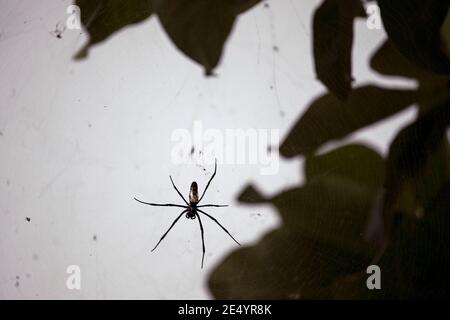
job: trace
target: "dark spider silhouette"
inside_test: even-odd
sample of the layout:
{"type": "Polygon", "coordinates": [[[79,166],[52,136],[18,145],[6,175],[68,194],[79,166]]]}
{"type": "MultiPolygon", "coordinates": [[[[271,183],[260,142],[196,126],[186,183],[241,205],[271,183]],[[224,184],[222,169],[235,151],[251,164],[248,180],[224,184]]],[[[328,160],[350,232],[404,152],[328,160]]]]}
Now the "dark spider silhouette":
{"type": "Polygon", "coordinates": [[[179,207],[184,209],[174,221],[155,246],[151,251],[152,252],[156,249],[161,242],[181,217],[182,215],[186,213],[186,218],[191,219],[198,218],[199,223],[201,232],[203,253],[202,258],[201,268],[203,268],[204,257],[205,253],[204,235],[204,231],[200,215],[197,213],[199,212],[203,214],[212,220],[216,223],[239,245],[241,244],[229,233],[227,229],[220,224],[216,219],[204,211],[199,208],[208,207],[226,207],[229,205],[218,205],[214,204],[198,205],[202,199],[206,192],[211,182],[216,174],[217,166],[217,159],[215,162],[215,169],[213,174],[207,184],[206,187],[201,196],[199,200],[198,195],[198,188],[197,183],[193,181],[190,188],[189,199],[189,204],[180,192],[175,185],[171,176],[169,176],[171,181],[174,188],[183,200],[186,205],[172,204],[161,204],[144,202],[136,198],[133,198],[140,203],[152,206],[160,206],[179,207]]]}

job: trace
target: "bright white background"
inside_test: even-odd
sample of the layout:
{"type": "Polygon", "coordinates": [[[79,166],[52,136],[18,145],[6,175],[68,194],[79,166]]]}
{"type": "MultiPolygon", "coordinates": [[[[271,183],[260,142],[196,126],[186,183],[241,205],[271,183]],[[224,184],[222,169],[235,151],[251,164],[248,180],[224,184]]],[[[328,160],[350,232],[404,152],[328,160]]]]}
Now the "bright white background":
{"type": "MultiPolygon", "coordinates": [[[[73,56],[87,39],[81,31],[65,30],[60,40],[51,33],[58,22],[64,24],[67,18],[66,8],[72,1],[0,0],[0,298],[118,299],[197,299],[212,298],[206,285],[208,274],[236,245],[213,223],[204,219],[206,247],[205,268],[200,270],[201,240],[197,221],[182,219],[154,253],[149,252],[179,212],[176,208],[156,208],[135,203],[133,196],[156,202],[180,202],[167,177],[172,175],[182,193],[187,195],[190,182],[195,179],[202,189],[212,173],[212,166],[176,165],[171,162],[172,132],[180,128],[191,130],[195,120],[202,120],[205,128],[225,129],[244,128],[279,129],[282,140],[312,99],[325,91],[315,77],[311,52],[311,16],[319,1],[270,0],[268,9],[261,4],[239,17],[227,45],[216,78],[204,78],[202,69],[179,52],[169,40],[155,16],[138,25],[123,30],[92,50],[85,61],[74,61],[73,56]],[[68,290],[66,268],[73,264],[81,266],[81,290],[68,290]]],[[[270,196],[302,182],[301,159],[290,160],[280,159],[279,174],[264,177],[256,165],[221,165],[205,200],[212,203],[229,203],[231,208],[209,210],[245,245],[256,242],[266,232],[282,222],[272,207],[242,206],[235,199],[246,184],[253,183],[270,196]]],[[[385,37],[383,30],[369,30],[362,19],[356,25],[353,67],[357,85],[370,81],[408,86],[415,84],[377,77],[368,67],[368,59],[385,37]]],[[[384,154],[399,125],[412,121],[415,114],[411,108],[388,120],[358,132],[348,139],[369,143],[384,154]]]]}

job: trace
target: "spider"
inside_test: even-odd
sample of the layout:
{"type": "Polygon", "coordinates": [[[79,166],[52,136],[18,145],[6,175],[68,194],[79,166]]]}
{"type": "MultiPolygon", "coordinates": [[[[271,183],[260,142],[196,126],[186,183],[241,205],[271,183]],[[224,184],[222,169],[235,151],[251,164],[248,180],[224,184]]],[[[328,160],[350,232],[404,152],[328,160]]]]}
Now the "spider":
{"type": "Polygon", "coordinates": [[[151,252],[153,252],[158,246],[165,237],[182,216],[184,214],[187,219],[194,219],[198,218],[201,233],[202,241],[202,248],[203,252],[202,257],[201,268],[203,268],[203,265],[205,253],[204,232],[202,222],[200,217],[199,212],[212,220],[216,223],[239,245],[241,244],[229,233],[227,229],[223,226],[213,217],[201,209],[199,208],[210,207],[228,207],[228,205],[207,204],[203,205],[198,205],[202,199],[206,192],[211,182],[216,174],[217,168],[217,160],[215,160],[215,165],[214,172],[207,184],[200,198],[198,198],[198,185],[194,180],[191,184],[189,195],[189,204],[174,183],[172,177],[169,175],[172,185],[181,198],[182,198],[186,205],[172,204],[161,204],[145,202],[140,200],[136,198],[133,199],[143,204],[152,206],[156,206],[179,207],[184,209],[173,222],[169,228],[162,236],[151,252]]]}

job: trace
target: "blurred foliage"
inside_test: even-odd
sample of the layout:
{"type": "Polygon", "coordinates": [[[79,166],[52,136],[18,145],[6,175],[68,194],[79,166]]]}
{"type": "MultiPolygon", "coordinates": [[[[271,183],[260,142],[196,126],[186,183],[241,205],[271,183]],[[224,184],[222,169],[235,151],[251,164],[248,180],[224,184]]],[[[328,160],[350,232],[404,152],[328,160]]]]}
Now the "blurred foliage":
{"type": "Polygon", "coordinates": [[[353,21],[355,17],[366,17],[364,8],[360,0],[325,0],[317,9],[314,15],[313,22],[313,44],[315,67],[317,76],[328,88],[332,92],[341,99],[345,99],[350,94],[352,78],[351,71],[351,58],[353,39],[353,21]]]}
{"type": "Polygon", "coordinates": [[[152,4],[152,0],[130,0],[126,1],[116,0],[102,0],[98,1],[86,0],[78,0],[74,3],[79,6],[81,10],[81,21],[83,25],[87,30],[89,34],[89,42],[77,53],[76,58],[79,59],[86,58],[88,51],[92,46],[105,40],[113,34],[121,29],[133,24],[143,21],[151,16],[153,12],[152,4]]]}
{"type": "MultiPolygon", "coordinates": [[[[442,40],[443,24],[448,12],[450,0],[409,1],[377,0],[388,38],[370,58],[370,67],[381,76],[414,79],[418,84],[416,89],[390,88],[371,84],[353,86],[351,57],[354,18],[366,16],[361,0],[323,0],[313,15],[313,54],[317,78],[330,90],[313,101],[297,121],[281,145],[280,150],[283,157],[304,157],[305,183],[271,197],[265,197],[252,185],[247,186],[238,198],[242,203],[273,205],[280,213],[282,224],[255,244],[235,251],[225,258],[210,274],[209,287],[216,298],[284,298],[288,299],[311,298],[337,298],[356,299],[385,298],[426,298],[450,296],[450,150],[447,133],[450,123],[450,62],[442,40]],[[417,117],[413,122],[398,131],[385,159],[369,146],[358,144],[343,145],[325,153],[319,151],[325,144],[342,140],[357,131],[384,120],[409,107],[417,109],[417,117]],[[382,272],[382,290],[368,290],[366,286],[366,267],[371,264],[379,264],[382,272]]],[[[219,62],[227,39],[238,15],[258,4],[260,0],[177,0],[89,1],[79,0],[75,3],[81,7],[82,21],[91,38],[76,57],[84,58],[90,48],[124,27],[144,20],[153,14],[157,15],[169,37],[182,52],[203,66],[206,74],[210,75],[219,62]]]]}
{"type": "Polygon", "coordinates": [[[223,46],[230,33],[237,15],[259,2],[258,0],[170,0],[155,0],[155,9],[164,28],[176,46],[189,57],[203,66],[207,75],[211,75],[213,70],[219,62],[223,50],[223,46]]]}
{"type": "Polygon", "coordinates": [[[245,203],[272,203],[280,213],[283,223],[281,228],[271,232],[255,245],[235,251],[222,262],[212,274],[209,283],[213,295],[218,298],[247,298],[251,299],[268,298],[282,298],[286,299],[305,298],[329,298],[333,296],[331,290],[334,279],[354,273],[368,265],[376,247],[364,240],[364,230],[371,203],[383,181],[384,161],[374,150],[362,145],[348,145],[323,155],[307,156],[305,166],[306,183],[291,190],[284,191],[272,198],[265,198],[251,185],[241,195],[239,200],[245,203]],[[368,165],[372,170],[367,170],[368,165]]]}
{"type": "Polygon", "coordinates": [[[317,98],[310,106],[295,125],[286,138],[280,149],[281,154],[286,157],[290,157],[307,154],[313,152],[322,145],[330,141],[340,139],[355,131],[377,122],[406,108],[416,101],[419,95],[415,90],[401,89],[391,89],[378,87],[374,85],[368,85],[352,90],[348,99],[343,102],[330,93],[317,98]]]}
{"type": "Polygon", "coordinates": [[[91,46],[104,40],[114,33],[127,26],[144,20],[154,13],[158,16],[163,27],[176,46],[186,55],[203,66],[206,75],[212,75],[214,69],[218,64],[222,54],[224,44],[230,33],[237,16],[257,4],[261,0],[134,0],[130,1],[108,0],[95,1],[83,0],[78,0],[74,3],[81,8],[81,19],[90,36],[88,44],[77,54],[76,58],[85,58],[91,46]]]}
{"type": "Polygon", "coordinates": [[[236,298],[279,298],[292,299],[309,298],[362,299],[391,298],[442,298],[450,296],[450,151],[446,132],[450,124],[450,78],[448,74],[448,57],[439,49],[444,47],[440,41],[440,28],[449,7],[435,1],[417,2],[383,1],[380,7],[389,38],[375,53],[369,62],[373,70],[385,76],[404,77],[417,80],[418,89],[384,88],[370,84],[352,89],[349,83],[351,47],[351,23],[338,20],[356,18],[352,1],[344,1],[338,5],[334,1],[324,0],[314,15],[314,56],[318,78],[327,86],[330,92],[314,100],[293,127],[279,149],[284,157],[305,157],[304,174],[306,181],[302,186],[283,191],[274,197],[265,198],[251,184],[240,194],[239,201],[249,204],[267,203],[275,206],[282,217],[282,226],[271,232],[255,245],[236,251],[224,259],[211,274],[208,284],[214,296],[221,299],[236,298]],[[400,130],[391,144],[385,160],[367,145],[345,145],[322,155],[319,151],[324,144],[342,139],[358,130],[381,121],[412,105],[417,109],[418,115],[415,121],[400,130]],[[381,267],[382,290],[368,290],[366,269],[369,264],[377,264],[381,267]],[[339,8],[346,7],[348,11],[344,15],[339,8]],[[316,32],[329,32],[323,36],[316,32]]]}
{"type": "Polygon", "coordinates": [[[448,8],[450,4],[450,0],[429,0],[425,1],[421,0],[396,1],[390,0],[377,0],[379,5],[385,29],[390,39],[394,42],[401,53],[406,57],[418,65],[436,73],[442,74],[446,74],[450,73],[450,62],[446,54],[442,51],[441,34],[441,27],[447,14],[448,8]]]}

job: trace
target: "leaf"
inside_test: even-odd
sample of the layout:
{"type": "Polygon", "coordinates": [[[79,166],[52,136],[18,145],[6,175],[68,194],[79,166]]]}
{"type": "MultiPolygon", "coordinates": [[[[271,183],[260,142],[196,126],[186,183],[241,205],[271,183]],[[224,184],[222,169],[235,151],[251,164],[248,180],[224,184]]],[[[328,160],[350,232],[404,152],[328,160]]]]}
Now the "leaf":
{"type": "Polygon", "coordinates": [[[445,138],[446,130],[450,124],[450,100],[445,100],[427,112],[423,113],[415,122],[402,129],[391,144],[387,160],[385,185],[386,193],[383,203],[383,215],[386,222],[388,238],[395,233],[397,219],[401,219],[405,216],[416,217],[419,210],[426,206],[449,177],[448,148],[448,143],[445,138]]]}
{"type": "Polygon", "coordinates": [[[305,162],[305,170],[306,182],[304,186],[286,191],[270,200],[278,209],[285,223],[292,228],[296,228],[297,232],[303,235],[353,253],[363,254],[368,252],[370,247],[366,242],[364,234],[368,218],[368,214],[372,206],[378,190],[382,185],[384,180],[384,159],[375,151],[364,145],[353,144],[338,148],[322,155],[308,156],[305,162]]]}
{"type": "Polygon", "coordinates": [[[363,185],[370,188],[379,188],[382,184],[384,180],[384,159],[374,150],[364,145],[354,144],[350,144],[333,150],[322,155],[308,156],[305,162],[305,176],[308,183],[314,181],[327,179],[331,176],[352,181],[363,185]]]}
{"type": "Polygon", "coordinates": [[[243,13],[259,3],[262,0],[224,0],[229,3],[230,7],[236,13],[234,14],[239,14],[243,13]]]}
{"type": "Polygon", "coordinates": [[[443,46],[441,42],[441,27],[447,14],[450,3],[450,0],[430,0],[426,1],[420,0],[396,1],[390,0],[378,0],[381,15],[385,29],[389,37],[403,55],[419,66],[435,73],[440,74],[445,74],[450,73],[450,61],[446,55],[442,50],[443,46]]]}
{"type": "Polygon", "coordinates": [[[380,267],[383,271],[383,290],[392,297],[400,297],[404,299],[445,299],[450,293],[450,252],[449,246],[450,240],[450,179],[446,182],[428,205],[424,207],[424,216],[420,219],[413,220],[405,217],[398,226],[395,239],[387,249],[379,263],[380,267]]]}
{"type": "Polygon", "coordinates": [[[283,227],[265,236],[256,245],[240,249],[227,256],[211,273],[208,282],[211,292],[216,299],[322,299],[331,298],[331,291],[327,288],[335,277],[358,271],[369,262],[360,257],[352,255],[332,246],[325,245],[304,237],[295,231],[283,227]]]}
{"type": "Polygon", "coordinates": [[[384,277],[383,280],[382,290],[368,290],[366,282],[369,275],[365,271],[352,274],[336,278],[331,286],[331,294],[333,299],[342,300],[347,300],[356,299],[360,300],[377,299],[386,299],[384,286],[385,288],[384,277]]]}
{"type": "Polygon", "coordinates": [[[409,60],[399,52],[391,41],[387,40],[377,51],[372,57],[370,63],[372,69],[384,75],[393,76],[398,76],[416,79],[419,81],[420,90],[424,90],[424,88],[435,91],[435,96],[439,101],[439,97],[443,95],[448,95],[448,84],[450,80],[450,75],[440,75],[427,70],[418,66],[409,60]]]}
{"type": "Polygon", "coordinates": [[[366,17],[365,12],[360,0],[325,0],[315,12],[313,20],[313,44],[315,67],[317,76],[332,93],[342,100],[347,98],[351,88],[352,77],[351,66],[351,60],[353,37],[353,21],[355,17],[366,17]]]}
{"type": "Polygon", "coordinates": [[[115,0],[102,0],[98,1],[86,0],[77,0],[75,4],[79,6],[81,10],[81,20],[89,35],[89,41],[77,54],[74,58],[79,59],[86,58],[89,49],[94,45],[103,41],[119,30],[130,25],[138,23],[150,17],[153,11],[152,7],[151,0],[131,0],[127,1],[115,0]]]}
{"type": "MultiPolygon", "coordinates": [[[[300,223],[283,222],[282,227],[265,236],[255,245],[236,250],[221,261],[211,274],[208,283],[211,293],[218,299],[328,299],[409,298],[447,297],[450,291],[450,270],[448,266],[450,262],[450,253],[448,245],[450,240],[449,224],[450,220],[450,182],[446,182],[431,203],[424,210],[429,213],[413,229],[405,226],[395,246],[389,247],[386,253],[378,263],[382,271],[382,290],[368,291],[366,285],[367,276],[365,269],[374,262],[360,255],[352,254],[341,247],[306,236],[296,228],[300,223]]],[[[311,193],[310,201],[321,201],[320,193],[311,193]]],[[[333,221],[337,227],[330,233],[341,233],[338,222],[333,221]]],[[[285,200],[286,205],[290,201],[298,201],[293,197],[285,200]]]]}
{"type": "Polygon", "coordinates": [[[398,51],[390,40],[386,40],[378,49],[372,57],[370,63],[371,68],[384,75],[393,76],[400,76],[410,78],[414,78],[422,80],[431,78],[436,80],[436,74],[419,67],[409,60],[398,51]]]}
{"type": "Polygon", "coordinates": [[[378,189],[382,186],[384,173],[384,160],[378,153],[366,146],[357,144],[341,147],[322,155],[307,157],[305,167],[307,180],[305,185],[285,191],[274,197],[269,199],[263,196],[252,186],[247,187],[239,196],[239,200],[248,204],[263,203],[270,203],[276,206],[281,216],[283,224],[304,236],[353,253],[363,254],[368,252],[370,246],[363,239],[369,212],[378,189]]]}
{"type": "Polygon", "coordinates": [[[414,90],[387,89],[378,87],[371,85],[353,89],[347,101],[341,101],[331,94],[327,94],[315,100],[294,126],[281,146],[280,149],[281,154],[286,157],[291,157],[312,152],[325,143],[331,140],[340,139],[353,132],[364,127],[375,123],[404,109],[414,103],[422,94],[414,90]]]}
{"type": "Polygon", "coordinates": [[[429,111],[419,116],[417,120],[400,131],[390,146],[389,153],[387,160],[387,173],[393,175],[386,177],[394,183],[398,183],[399,179],[414,178],[422,173],[430,158],[436,151],[445,139],[446,128],[450,125],[450,99],[442,102],[429,111]]]}
{"type": "Polygon", "coordinates": [[[349,288],[345,288],[334,280],[366,269],[374,250],[364,239],[367,215],[377,188],[381,186],[382,180],[377,175],[383,176],[383,158],[363,144],[342,147],[323,155],[308,158],[309,178],[305,186],[285,191],[272,198],[266,198],[250,185],[241,194],[240,199],[248,203],[272,203],[279,210],[282,220],[281,227],[265,236],[256,245],[239,249],[228,256],[214,269],[209,279],[209,286],[214,297],[220,299],[327,299],[337,294],[341,296],[354,296],[353,288],[365,285],[365,279],[360,283],[355,283],[349,288]],[[373,174],[363,175],[356,175],[349,170],[361,162],[372,165],[373,174]]]}
{"type": "Polygon", "coordinates": [[[335,177],[329,177],[327,179],[307,184],[302,187],[296,188],[286,191],[272,199],[272,204],[276,206],[279,211],[285,225],[306,237],[351,253],[369,256],[371,246],[365,239],[364,233],[366,229],[366,223],[368,219],[368,213],[372,205],[375,194],[375,190],[349,180],[335,177]]]}
{"type": "Polygon", "coordinates": [[[236,0],[154,0],[154,7],[164,28],[171,39],[174,43],[182,52],[205,68],[205,75],[212,75],[212,71],[218,64],[222,54],[224,44],[231,31],[237,15],[259,2],[255,0],[238,1],[236,0]]]}
{"type": "Polygon", "coordinates": [[[243,203],[252,204],[260,204],[269,201],[269,200],[264,197],[256,188],[251,185],[250,185],[245,188],[243,192],[242,191],[237,200],[243,203]]]}

